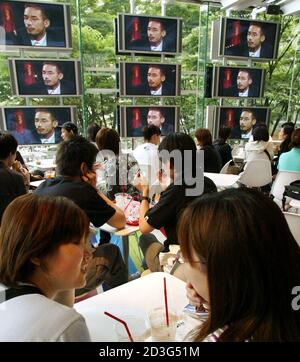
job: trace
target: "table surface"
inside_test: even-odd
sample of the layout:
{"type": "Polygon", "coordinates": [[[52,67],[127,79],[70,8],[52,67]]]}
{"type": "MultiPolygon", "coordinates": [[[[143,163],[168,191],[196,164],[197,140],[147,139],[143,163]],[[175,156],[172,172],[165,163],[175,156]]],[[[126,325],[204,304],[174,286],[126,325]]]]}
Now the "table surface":
{"type": "Polygon", "coordinates": [[[204,173],[204,177],[205,176],[209,178],[215,183],[217,187],[229,187],[234,185],[238,180],[240,176],[238,175],[229,174],[211,173],[204,173]]]}
{"type": "Polygon", "coordinates": [[[37,187],[46,180],[44,180],[43,178],[43,180],[39,180],[30,182],[31,187],[32,186],[37,187]]]}
{"type": "Polygon", "coordinates": [[[131,226],[126,224],[124,228],[122,229],[118,229],[109,225],[106,223],[100,227],[100,229],[119,236],[127,236],[139,230],[139,226],[131,226]]]}
{"type": "Polygon", "coordinates": [[[147,321],[147,314],[151,309],[164,306],[164,295],[163,280],[165,276],[168,294],[168,304],[169,308],[181,313],[183,309],[188,303],[186,296],[185,283],[181,280],[167,273],[158,272],[156,273],[151,273],[145,276],[87,299],[81,302],[75,304],[74,308],[85,318],[91,337],[92,341],[104,342],[117,341],[117,337],[114,330],[115,321],[103,314],[105,311],[125,319],[126,315],[131,315],[133,314],[144,317],[147,321]]]}
{"type": "Polygon", "coordinates": [[[295,199],[291,199],[290,203],[288,204],[291,206],[295,208],[300,208],[300,200],[295,199]]]}

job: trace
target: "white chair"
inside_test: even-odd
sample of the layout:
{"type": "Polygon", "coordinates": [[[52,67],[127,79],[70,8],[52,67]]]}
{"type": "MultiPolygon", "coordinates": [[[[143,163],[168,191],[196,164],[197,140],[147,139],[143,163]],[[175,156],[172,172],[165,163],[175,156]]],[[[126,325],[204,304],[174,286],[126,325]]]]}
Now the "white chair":
{"type": "MultiPolygon", "coordinates": [[[[272,186],[271,193],[274,197],[274,203],[275,201],[278,205],[278,206],[282,207],[282,201],[284,190],[284,186],[288,185],[292,182],[296,180],[300,180],[300,172],[284,171],[279,171],[274,181],[272,186]]],[[[292,199],[289,198],[287,201],[292,199]]]]}
{"type": "Polygon", "coordinates": [[[230,165],[230,164],[233,160],[232,159],[230,160],[226,163],[224,165],[220,171],[220,174],[227,174],[228,169],[230,165]]]}
{"type": "Polygon", "coordinates": [[[298,244],[300,247],[300,214],[296,214],[287,212],[283,212],[284,215],[289,226],[290,230],[298,244]]]}
{"type": "Polygon", "coordinates": [[[272,179],[271,164],[269,160],[262,160],[252,160],[247,162],[245,166],[244,170],[240,175],[238,182],[246,186],[259,188],[270,183],[271,183],[272,179]]]}

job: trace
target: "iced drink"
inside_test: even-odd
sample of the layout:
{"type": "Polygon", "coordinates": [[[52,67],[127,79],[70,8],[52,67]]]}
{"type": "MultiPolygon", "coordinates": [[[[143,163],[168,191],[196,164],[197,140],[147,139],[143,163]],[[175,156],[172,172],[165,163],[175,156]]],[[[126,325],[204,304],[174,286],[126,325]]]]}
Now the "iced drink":
{"type": "Polygon", "coordinates": [[[177,316],[175,312],[169,309],[169,326],[167,326],[165,308],[157,308],[150,311],[149,316],[150,323],[151,327],[151,336],[153,342],[158,342],[175,341],[176,332],[177,326],[177,316]]]}

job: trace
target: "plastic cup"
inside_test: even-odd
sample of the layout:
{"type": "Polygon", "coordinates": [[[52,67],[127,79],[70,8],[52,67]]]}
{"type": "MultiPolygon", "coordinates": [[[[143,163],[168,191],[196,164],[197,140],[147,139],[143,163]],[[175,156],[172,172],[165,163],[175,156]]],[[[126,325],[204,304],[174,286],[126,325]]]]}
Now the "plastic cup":
{"type": "Polygon", "coordinates": [[[119,207],[123,210],[124,210],[126,206],[127,206],[130,201],[132,197],[130,195],[123,193],[119,193],[115,194],[116,205],[119,207]]]}
{"type": "MultiPolygon", "coordinates": [[[[141,342],[145,341],[147,334],[147,329],[145,319],[141,317],[135,316],[125,316],[121,318],[126,322],[134,342],[141,342]]],[[[125,327],[123,324],[119,322],[115,322],[114,327],[117,337],[119,342],[130,342],[130,339],[127,332],[125,327]]]]}
{"type": "Polygon", "coordinates": [[[160,307],[154,309],[149,312],[149,318],[151,329],[151,337],[153,342],[175,342],[176,331],[177,327],[177,322],[178,318],[176,312],[172,310],[169,310],[169,326],[167,326],[166,318],[165,309],[160,307]]]}

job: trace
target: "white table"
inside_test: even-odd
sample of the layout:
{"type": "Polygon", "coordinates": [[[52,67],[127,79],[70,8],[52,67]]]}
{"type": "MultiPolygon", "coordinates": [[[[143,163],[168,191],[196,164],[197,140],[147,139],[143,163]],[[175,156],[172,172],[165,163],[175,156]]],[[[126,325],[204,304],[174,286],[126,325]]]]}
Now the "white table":
{"type": "Polygon", "coordinates": [[[204,177],[205,176],[209,178],[214,182],[218,189],[219,188],[228,188],[233,187],[233,186],[238,180],[240,176],[238,175],[229,174],[211,173],[204,173],[204,177]]]}
{"type": "Polygon", "coordinates": [[[92,341],[103,342],[109,342],[118,341],[113,326],[115,321],[104,314],[104,310],[121,318],[129,314],[135,314],[143,316],[147,319],[147,314],[152,308],[164,306],[163,277],[166,277],[166,281],[168,294],[168,302],[169,308],[181,313],[184,307],[188,302],[186,297],[185,284],[183,281],[169,274],[160,272],[156,273],[151,273],[144,277],[135,280],[75,304],[74,308],[85,318],[91,337],[92,341]]]}
{"type": "Polygon", "coordinates": [[[295,199],[291,199],[290,203],[289,204],[290,206],[295,208],[300,209],[300,200],[295,199]]]}
{"type": "Polygon", "coordinates": [[[41,180],[39,180],[30,182],[30,186],[32,186],[37,188],[37,187],[46,180],[43,179],[41,180]]]}

